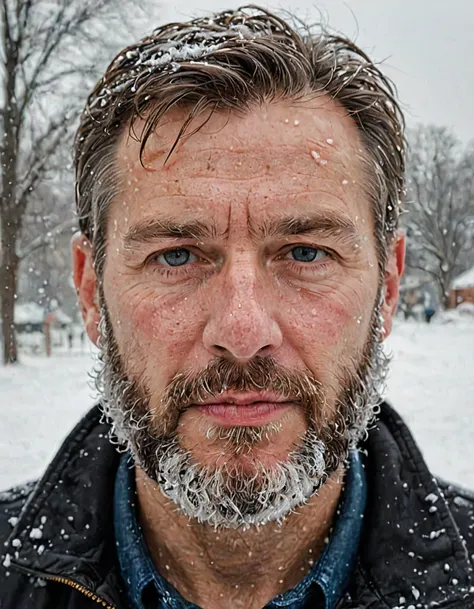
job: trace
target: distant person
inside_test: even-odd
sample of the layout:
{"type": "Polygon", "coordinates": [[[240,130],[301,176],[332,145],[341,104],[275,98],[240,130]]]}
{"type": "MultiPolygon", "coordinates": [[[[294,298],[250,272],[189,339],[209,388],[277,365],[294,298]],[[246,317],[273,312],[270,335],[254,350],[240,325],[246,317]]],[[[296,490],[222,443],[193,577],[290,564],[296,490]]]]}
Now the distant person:
{"type": "Polygon", "coordinates": [[[165,26],[118,54],[88,99],[77,133],[75,148],[77,212],[81,231],[73,243],[74,277],[88,337],[99,347],[101,365],[96,378],[102,401],[76,426],[38,484],[5,493],[0,509],[1,609],[237,609],[413,609],[474,607],[473,554],[474,496],[434,478],[403,420],[380,398],[388,363],[381,343],[391,332],[404,265],[405,241],[398,228],[405,183],[403,120],[391,83],[352,41],[301,26],[251,6],[165,26]]]}
{"type": "Polygon", "coordinates": [[[405,320],[407,320],[411,317],[415,319],[417,318],[415,311],[416,305],[418,305],[420,300],[420,295],[418,291],[411,289],[406,292],[404,296],[403,303],[403,308],[405,320]]]}
{"type": "Polygon", "coordinates": [[[435,309],[432,302],[432,298],[430,294],[426,292],[424,299],[424,314],[426,323],[430,323],[432,318],[435,314],[435,309]]]}
{"type": "Polygon", "coordinates": [[[69,350],[72,350],[73,346],[73,341],[74,337],[72,328],[70,326],[67,332],[68,344],[69,350]]]}
{"type": "Polygon", "coordinates": [[[85,339],[85,331],[83,330],[81,330],[80,337],[81,351],[84,351],[85,339]]]}

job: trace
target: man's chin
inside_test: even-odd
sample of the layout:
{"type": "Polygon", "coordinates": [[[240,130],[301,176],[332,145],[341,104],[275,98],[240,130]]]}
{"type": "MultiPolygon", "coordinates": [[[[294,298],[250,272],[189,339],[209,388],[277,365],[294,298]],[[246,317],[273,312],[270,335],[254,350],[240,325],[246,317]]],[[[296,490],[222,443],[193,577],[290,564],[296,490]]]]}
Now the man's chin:
{"type": "Polygon", "coordinates": [[[267,424],[255,426],[248,425],[222,426],[211,421],[206,417],[198,419],[191,417],[183,416],[178,426],[177,435],[180,446],[190,454],[195,462],[206,468],[236,468],[245,471],[257,471],[263,469],[274,468],[288,460],[291,453],[299,449],[302,443],[302,439],[308,428],[306,421],[302,416],[295,416],[294,412],[289,414],[267,424]]]}
{"type": "Polygon", "coordinates": [[[208,437],[197,434],[196,430],[179,425],[175,433],[169,438],[156,438],[155,442],[143,441],[137,436],[134,442],[137,461],[148,477],[157,482],[163,494],[174,502],[186,516],[211,525],[234,528],[242,526],[260,525],[273,521],[280,521],[299,506],[307,502],[322,485],[330,473],[326,466],[325,456],[326,448],[313,430],[309,429],[300,436],[283,429],[268,437],[259,430],[238,430],[225,437],[208,437]]]}
{"type": "Polygon", "coordinates": [[[290,457],[290,449],[283,454],[281,448],[277,451],[268,446],[255,446],[244,450],[237,448],[227,448],[216,455],[215,453],[201,458],[191,453],[194,462],[209,471],[218,470],[235,477],[249,477],[253,476],[257,477],[263,471],[269,472],[278,470],[278,468],[287,463],[290,457]]]}

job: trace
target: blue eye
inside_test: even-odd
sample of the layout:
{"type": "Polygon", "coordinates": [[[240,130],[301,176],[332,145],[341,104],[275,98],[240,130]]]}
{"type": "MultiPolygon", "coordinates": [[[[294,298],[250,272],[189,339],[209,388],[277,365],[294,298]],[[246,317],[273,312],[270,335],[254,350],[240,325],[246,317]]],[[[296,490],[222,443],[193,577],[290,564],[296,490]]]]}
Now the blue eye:
{"type": "Polygon", "coordinates": [[[307,246],[297,246],[292,249],[289,253],[294,260],[300,262],[313,262],[317,260],[321,259],[327,256],[326,252],[320,249],[307,246]]]}
{"type": "Polygon", "coordinates": [[[169,250],[161,254],[156,258],[159,263],[162,264],[173,267],[182,266],[190,261],[194,261],[197,259],[188,249],[182,248],[174,248],[176,249],[169,250]]]}

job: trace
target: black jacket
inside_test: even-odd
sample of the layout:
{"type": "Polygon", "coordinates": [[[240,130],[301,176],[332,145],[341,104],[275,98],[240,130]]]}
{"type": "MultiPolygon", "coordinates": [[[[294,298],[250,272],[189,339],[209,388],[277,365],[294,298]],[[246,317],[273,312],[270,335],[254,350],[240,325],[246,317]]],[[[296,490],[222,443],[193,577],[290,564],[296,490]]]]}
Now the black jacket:
{"type": "MultiPolygon", "coordinates": [[[[107,438],[108,425],[100,422],[100,412],[96,406],[77,426],[66,440],[43,477],[37,484],[11,490],[0,496],[0,599],[0,609],[94,609],[99,606],[123,609],[127,607],[114,544],[113,521],[113,490],[119,456],[107,438]]],[[[337,607],[343,609],[425,608],[474,609],[474,582],[472,570],[474,557],[474,495],[438,481],[432,477],[407,427],[394,411],[384,403],[377,425],[371,431],[363,449],[367,450],[368,502],[357,567],[348,593],[337,607]]]]}

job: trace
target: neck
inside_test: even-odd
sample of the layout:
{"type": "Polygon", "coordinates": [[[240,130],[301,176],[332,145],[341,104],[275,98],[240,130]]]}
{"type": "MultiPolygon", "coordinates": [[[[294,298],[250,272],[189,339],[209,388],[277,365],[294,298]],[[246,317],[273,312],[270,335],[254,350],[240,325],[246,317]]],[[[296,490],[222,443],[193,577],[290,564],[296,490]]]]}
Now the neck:
{"type": "Polygon", "coordinates": [[[139,518],[152,559],[159,572],[189,601],[206,609],[227,609],[240,607],[248,609],[259,609],[276,596],[295,586],[308,572],[323,550],[334,519],[341,491],[343,474],[342,469],[331,477],[308,503],[294,511],[281,524],[274,522],[245,530],[219,529],[190,520],[179,512],[174,504],[164,497],[159,488],[137,466],[136,474],[139,511],[139,518]]]}

